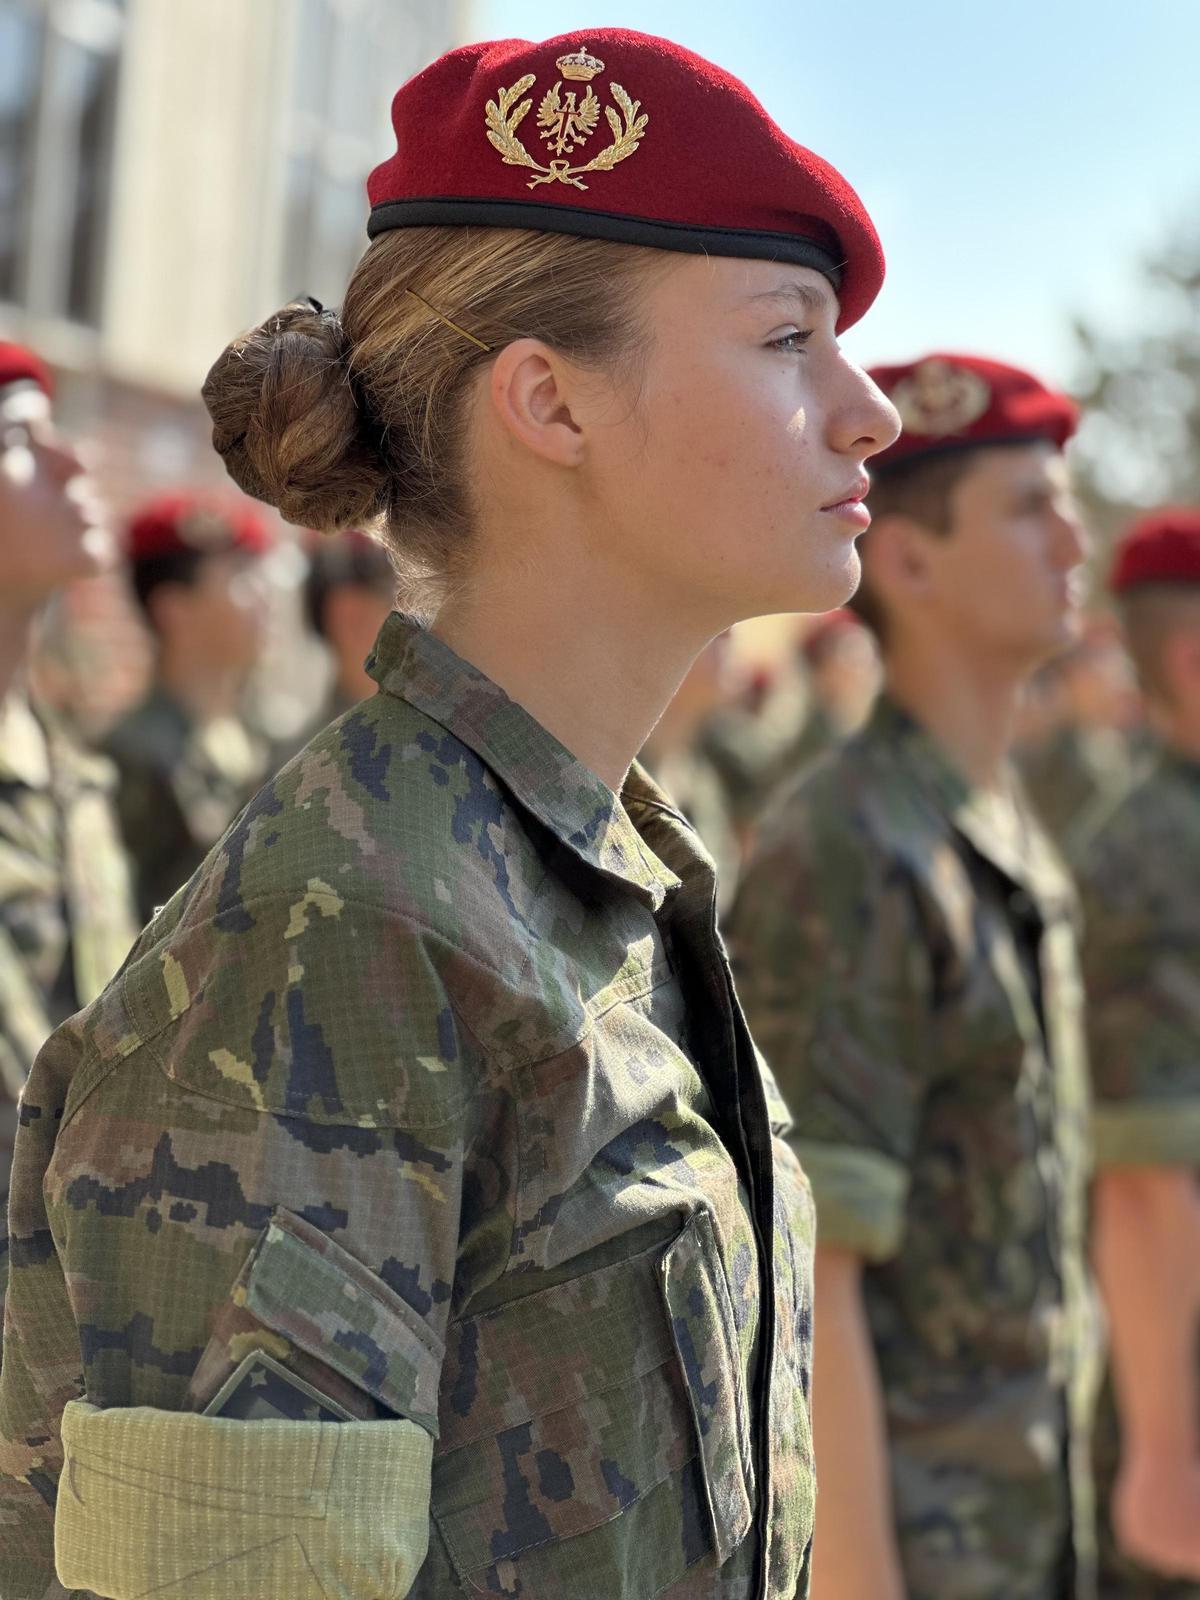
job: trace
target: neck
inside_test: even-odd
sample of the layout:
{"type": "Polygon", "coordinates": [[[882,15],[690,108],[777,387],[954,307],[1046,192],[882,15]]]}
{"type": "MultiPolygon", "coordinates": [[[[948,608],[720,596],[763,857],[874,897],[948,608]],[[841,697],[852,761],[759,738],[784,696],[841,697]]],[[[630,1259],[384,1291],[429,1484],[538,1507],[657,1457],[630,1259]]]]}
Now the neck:
{"type": "Polygon", "coordinates": [[[37,613],[36,607],[0,611],[0,701],[2,701],[16,682],[28,652],[34,623],[37,613]]]}
{"type": "Polygon", "coordinates": [[[1011,662],[995,662],[937,639],[899,641],[885,659],[884,680],[887,693],[932,736],[952,763],[975,788],[994,789],[1000,785],[1006,758],[1014,736],[1020,696],[1026,673],[1015,668],[1011,662]]]}
{"type": "Polygon", "coordinates": [[[532,571],[489,573],[486,594],[464,592],[447,602],[438,613],[430,631],[495,682],[615,792],[619,792],[631,764],[707,638],[673,633],[660,605],[632,591],[629,578],[588,563],[586,571],[564,573],[560,570],[544,583],[532,571]]]}
{"type": "Polygon", "coordinates": [[[191,651],[178,644],[164,641],[160,648],[157,670],[158,682],[168,695],[180,705],[196,723],[203,724],[236,711],[240,685],[238,674],[226,668],[217,667],[209,660],[200,659],[191,651]]]}

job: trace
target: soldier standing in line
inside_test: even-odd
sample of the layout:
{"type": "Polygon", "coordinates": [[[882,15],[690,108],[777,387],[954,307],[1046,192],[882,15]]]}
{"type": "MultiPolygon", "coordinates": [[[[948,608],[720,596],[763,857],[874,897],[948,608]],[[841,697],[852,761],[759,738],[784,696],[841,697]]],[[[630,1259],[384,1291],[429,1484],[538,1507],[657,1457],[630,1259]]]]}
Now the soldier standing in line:
{"type": "Polygon", "coordinates": [[[128,952],[136,933],[128,871],[110,804],[115,775],[106,761],[82,749],[66,727],[31,697],[23,671],[36,621],[50,598],[69,581],[98,571],[102,543],[81,490],[84,472],[78,456],[52,425],[50,373],[30,350],[0,342],[0,1315],[2,1310],[8,1239],[4,1222],[19,1094],[34,1057],[55,1026],[99,994],[128,952]]]}
{"type": "Polygon", "coordinates": [[[311,533],[306,551],[309,564],[303,591],[305,616],[310,630],[325,646],[329,657],[330,677],[324,701],[300,734],[276,743],[271,762],[277,769],[329,723],[377,691],[365,665],[379,631],[395,602],[397,574],[382,543],[359,530],[349,529],[332,537],[311,533]]]}
{"type": "Polygon", "coordinates": [[[1073,404],[1026,373],[976,356],[936,356],[873,372],[905,424],[899,441],[876,460],[857,609],[881,641],[885,688],[865,729],[802,776],[765,825],[729,928],[743,1004],[800,1131],[795,1148],[812,1182],[818,1215],[816,1436],[823,1481],[813,1589],[835,1600],[1061,1600],[1088,1593],[1092,1542],[1087,1450],[1090,1303],[1083,1252],[1087,1096],[1072,890],[1057,857],[1013,787],[1005,756],[1024,678],[1073,634],[1072,574],[1085,554],[1061,450],[1076,424],[1073,404]]]}
{"type": "Polygon", "coordinates": [[[1061,849],[1067,849],[1074,829],[1097,807],[1107,810],[1131,783],[1135,770],[1135,755],[1130,738],[1136,707],[1131,671],[1111,618],[1090,617],[1081,638],[1060,658],[1044,668],[1042,688],[1056,701],[1057,726],[1015,753],[1023,785],[1039,817],[1061,849]]]}
{"type": "Polygon", "coordinates": [[[377,687],[365,666],[382,624],[395,604],[397,575],[383,545],[360,530],[349,530],[332,538],[319,535],[309,551],[310,566],[305,587],[306,617],[313,632],[324,641],[330,652],[332,672],[328,697],[312,733],[375,692],[377,687]]]}
{"type": "Polygon", "coordinates": [[[139,911],[144,922],[185,882],[265,777],[270,755],[265,743],[251,735],[237,713],[241,692],[262,651],[267,602],[261,561],[272,545],[266,520],[245,501],[174,491],[144,504],[129,523],[127,548],[132,587],[156,644],[154,678],[146,697],[109,731],[105,747],[119,769],[118,811],[133,865],[139,911]]]}
{"type": "Polygon", "coordinates": [[[707,720],[729,700],[726,688],[730,642],[729,635],[720,635],[700,654],[639,752],[639,760],[656,783],[671,796],[713,857],[718,877],[718,911],[723,915],[731,905],[741,868],[741,854],[724,783],[700,736],[707,720]]]}
{"type": "Polygon", "coordinates": [[[425,620],[390,615],[371,659],[378,693],[329,726],[263,790],[143,936],[117,984],[49,1041],[33,1070],[12,1173],[14,1259],[0,1389],[0,1596],[42,1595],[54,1580],[121,1600],[516,1595],[533,1600],[792,1600],[807,1593],[814,1494],[809,1418],[812,1210],[780,1100],[746,1030],[716,927],[712,859],[633,757],[707,641],[745,616],[841,604],[857,577],[866,459],[896,438],[895,411],[837,343],[876,297],[883,256],[861,201],[829,165],[785,136],[737,79],[666,40],[605,28],[587,36],[468,45],[435,61],[395,96],[396,153],[371,175],[371,242],[336,313],[293,302],[224,351],[204,384],[216,445],[233,477],[301,527],[379,527],[425,620]]]}
{"type": "Polygon", "coordinates": [[[812,691],[813,709],[781,767],[780,781],[786,781],[803,767],[853,734],[864,723],[878,687],[878,653],[874,637],[850,608],[841,608],[811,623],[799,646],[812,691]]]}
{"type": "Polygon", "coordinates": [[[1200,1595],[1200,1079],[1200,508],[1173,508],[1150,514],[1132,527],[1118,547],[1111,583],[1161,750],[1125,796],[1088,824],[1077,845],[1076,862],[1085,911],[1084,963],[1095,1112],[1094,1256],[1109,1319],[1112,1377],[1098,1416],[1096,1455],[1101,1537],[1101,1593],[1105,1600],[1197,1600],[1200,1595]]]}

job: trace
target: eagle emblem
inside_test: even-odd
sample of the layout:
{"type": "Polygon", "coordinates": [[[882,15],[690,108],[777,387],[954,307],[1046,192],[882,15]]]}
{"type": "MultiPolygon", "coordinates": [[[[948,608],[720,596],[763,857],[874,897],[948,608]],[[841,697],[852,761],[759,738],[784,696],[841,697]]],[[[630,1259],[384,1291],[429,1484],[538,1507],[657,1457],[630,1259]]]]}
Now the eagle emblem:
{"type": "Polygon", "coordinates": [[[590,81],[604,71],[604,63],[589,53],[586,47],[556,60],[561,76],[541,98],[536,121],[550,158],[545,164],[535,159],[518,136],[518,130],[533,106],[533,98],[524,98],[535,83],[535,74],[527,74],[486,104],[486,136],[506,164],[525,167],[535,173],[527,188],[558,182],[586,191],[583,174],[610,170],[637,150],[648,124],[649,117],[618,82],[610,83],[613,104],[603,106],[590,81]],[[613,140],[586,163],[573,164],[569,158],[587,143],[599,125],[602,110],[613,140]],[[563,90],[563,80],[586,83],[581,99],[576,89],[563,90]]]}

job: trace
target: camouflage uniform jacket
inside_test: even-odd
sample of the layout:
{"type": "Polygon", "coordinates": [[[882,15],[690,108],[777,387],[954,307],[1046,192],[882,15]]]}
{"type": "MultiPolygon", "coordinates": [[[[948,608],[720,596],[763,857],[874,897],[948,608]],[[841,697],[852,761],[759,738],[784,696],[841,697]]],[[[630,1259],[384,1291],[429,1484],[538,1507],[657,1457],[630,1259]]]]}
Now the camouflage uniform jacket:
{"type": "Polygon", "coordinates": [[[716,866],[718,885],[718,911],[722,919],[731,906],[740,871],[741,860],[740,849],[726,789],[717,769],[702,749],[695,747],[656,759],[651,751],[644,751],[640,760],[654,781],[659,784],[695,829],[716,866]]]}
{"type": "Polygon", "coordinates": [[[1086,1591],[1092,1539],[1086,1457],[1092,1315],[1082,1253],[1087,1091],[1079,1001],[1073,892],[1053,850],[1015,804],[971,791],[925,734],[885,696],[862,732],[799,779],[768,821],[733,915],[730,938],[748,1017],[801,1132],[795,1146],[814,1186],[820,1242],[845,1247],[864,1258],[864,1301],[883,1387],[897,1537],[911,1600],[1044,1600],[1086,1591]]]}
{"type": "Polygon", "coordinates": [[[122,830],[134,865],[139,910],[144,922],[185,883],[267,775],[268,755],[266,744],[253,738],[236,718],[223,717],[202,728],[159,686],[110,731],[105,746],[120,773],[117,801],[122,830]]]}
{"type": "Polygon", "coordinates": [[[1107,809],[1130,784],[1135,766],[1129,742],[1117,729],[1087,729],[1071,725],[1059,730],[1044,746],[1031,748],[1019,757],[1020,776],[1039,819],[1062,848],[1070,850],[1073,831],[1098,807],[1107,809]]]}
{"type": "Polygon", "coordinates": [[[5,1250],[3,1221],[18,1096],[34,1057],[54,1027],[100,992],[127,954],[136,934],[127,866],[110,804],[115,775],[107,762],[83,750],[57,721],[35,710],[16,690],[0,703],[0,1309],[3,1303],[5,1250]]]}
{"type": "MultiPolygon", "coordinates": [[[[1164,751],[1117,804],[1096,815],[1078,838],[1075,859],[1085,912],[1084,962],[1097,1165],[1200,1166],[1200,764],[1164,751]]],[[[1098,1421],[1096,1445],[1097,1486],[1101,1513],[1101,1586],[1105,1596],[1200,1598],[1200,1584],[1152,1575],[1118,1553],[1106,1514],[1119,1462],[1118,1422],[1111,1392],[1106,1390],[1098,1421]]]]}
{"type": "Polygon", "coordinates": [[[0,1389],[0,1597],[41,1597],[50,1579],[55,1521],[61,1582],[107,1594],[363,1596],[492,1594],[579,1600],[735,1600],[806,1593],[813,1493],[809,1416],[812,1194],[785,1139],[786,1113],[745,1029],[715,926],[713,867],[690,828],[635,767],[621,801],[500,690],[405,618],[390,617],[372,662],[382,692],[333,724],[257,796],[195,877],[148,928],[116,984],[48,1042],[30,1079],[12,1179],[13,1272],[0,1389]],[[259,1346],[366,1421],[231,1419],[198,1414],[240,1358],[259,1346]]]}

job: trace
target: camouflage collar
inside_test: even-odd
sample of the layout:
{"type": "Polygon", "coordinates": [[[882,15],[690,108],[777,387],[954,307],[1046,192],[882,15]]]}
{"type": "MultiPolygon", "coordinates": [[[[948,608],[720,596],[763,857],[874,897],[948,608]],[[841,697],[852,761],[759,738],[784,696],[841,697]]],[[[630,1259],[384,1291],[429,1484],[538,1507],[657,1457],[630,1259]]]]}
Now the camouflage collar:
{"type": "MultiPolygon", "coordinates": [[[[366,668],[384,691],[403,699],[439,723],[476,754],[524,808],[588,866],[630,887],[656,911],[681,882],[646,845],[618,796],[497,685],[416,622],[400,613],[392,613],[384,624],[366,668]]],[[[636,794],[639,778],[634,774],[630,794],[636,794]]]]}
{"type": "Polygon", "coordinates": [[[953,763],[931,734],[886,694],[880,694],[867,728],[869,736],[898,744],[910,773],[955,829],[974,850],[1014,884],[1026,890],[1040,905],[1057,898],[1070,898],[1063,877],[1024,803],[1014,774],[1009,770],[1009,795],[990,794],[973,786],[953,763]]]}

